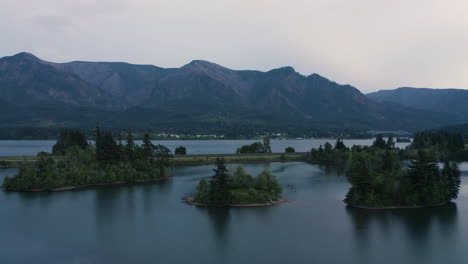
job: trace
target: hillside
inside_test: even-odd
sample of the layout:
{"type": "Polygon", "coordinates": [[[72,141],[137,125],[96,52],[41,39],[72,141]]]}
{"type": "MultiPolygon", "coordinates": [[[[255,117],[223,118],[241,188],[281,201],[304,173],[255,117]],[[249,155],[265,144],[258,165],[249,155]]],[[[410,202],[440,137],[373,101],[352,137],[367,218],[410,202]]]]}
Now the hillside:
{"type": "Polygon", "coordinates": [[[393,90],[383,90],[366,95],[370,98],[380,102],[390,102],[402,104],[402,105],[419,109],[451,114],[462,117],[468,116],[468,90],[460,89],[439,89],[417,88],[404,87],[393,90]]]}
{"type": "Polygon", "coordinates": [[[419,110],[389,102],[378,102],[371,99],[352,86],[339,84],[317,74],[301,75],[291,67],[278,68],[267,72],[229,69],[217,64],[200,60],[193,61],[179,68],[162,68],[150,65],[138,65],[116,62],[84,62],[56,63],[44,61],[29,53],[21,53],[13,56],[0,58],[0,92],[4,95],[1,99],[0,127],[25,126],[55,127],[62,126],[91,127],[97,120],[109,126],[124,128],[129,127],[152,128],[189,131],[197,129],[223,131],[263,130],[274,129],[282,130],[377,129],[393,130],[400,129],[411,131],[466,121],[460,116],[454,116],[449,113],[434,113],[431,109],[419,110]]]}

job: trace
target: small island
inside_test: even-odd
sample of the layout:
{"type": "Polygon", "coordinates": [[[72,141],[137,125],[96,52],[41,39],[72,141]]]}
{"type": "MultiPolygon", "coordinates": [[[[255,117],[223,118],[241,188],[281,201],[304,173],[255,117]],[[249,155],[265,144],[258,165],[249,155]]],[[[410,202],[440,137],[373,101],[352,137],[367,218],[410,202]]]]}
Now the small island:
{"type": "Polygon", "coordinates": [[[163,145],[152,145],[149,135],[145,135],[142,146],[136,145],[130,131],[126,136],[126,144],[122,144],[122,134],[117,142],[111,132],[102,133],[97,125],[95,133],[95,145],[89,144],[84,134],[78,130],[65,130],[61,132],[57,142],[53,147],[53,153],[39,153],[34,164],[25,162],[21,167],[19,173],[13,177],[5,177],[2,186],[6,191],[26,191],[31,192],[54,191],[64,191],[91,187],[113,185],[162,181],[169,179],[167,167],[172,156],[171,151],[163,145]]]}
{"type": "Polygon", "coordinates": [[[270,171],[266,169],[255,178],[248,174],[242,167],[238,167],[231,176],[222,158],[217,158],[216,163],[215,173],[209,181],[203,179],[198,183],[196,194],[192,197],[183,198],[185,202],[191,205],[210,207],[262,207],[275,205],[286,201],[279,196],[283,190],[276,177],[272,175],[270,171]]]}
{"type": "MultiPolygon", "coordinates": [[[[393,148],[393,140],[390,136],[387,142],[378,136],[372,147],[350,150],[346,173],[352,186],[346,196],[344,202],[353,207],[369,209],[389,209],[410,208],[431,207],[444,205],[450,201],[457,198],[460,187],[460,172],[455,162],[451,162],[446,159],[442,162],[443,166],[439,166],[438,157],[446,157],[423,148],[416,148],[416,144],[421,141],[418,134],[413,144],[404,151],[398,151],[393,148]],[[403,167],[402,159],[406,156],[411,156],[408,168],[403,167]]],[[[438,151],[452,149],[463,148],[463,145],[451,139],[455,136],[448,134],[434,134],[434,138],[448,143],[440,144],[438,151]]]]}

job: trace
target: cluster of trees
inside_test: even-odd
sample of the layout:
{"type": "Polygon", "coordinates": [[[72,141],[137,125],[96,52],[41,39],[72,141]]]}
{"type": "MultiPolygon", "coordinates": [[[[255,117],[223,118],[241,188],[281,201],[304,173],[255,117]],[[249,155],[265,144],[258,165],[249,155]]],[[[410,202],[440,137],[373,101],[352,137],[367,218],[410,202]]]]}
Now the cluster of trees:
{"type": "Polygon", "coordinates": [[[285,153],[295,153],[295,149],[292,147],[290,146],[285,148],[285,153]]]}
{"type": "Polygon", "coordinates": [[[215,173],[209,181],[202,179],[198,185],[196,194],[194,198],[194,202],[207,204],[215,206],[226,206],[234,204],[242,204],[269,203],[278,199],[283,190],[276,177],[272,175],[270,171],[266,169],[255,178],[245,172],[242,167],[238,167],[231,176],[226,167],[222,158],[218,158],[216,161],[215,173]]]}
{"type": "Polygon", "coordinates": [[[372,145],[372,146],[377,148],[390,150],[395,148],[395,142],[392,135],[389,135],[386,142],[385,140],[384,140],[382,135],[380,133],[376,138],[372,145]]]}
{"type": "Polygon", "coordinates": [[[442,131],[429,131],[427,132],[420,132],[416,134],[413,141],[409,147],[403,151],[403,154],[406,159],[412,159],[416,158],[417,150],[424,149],[432,160],[451,160],[468,161],[468,148],[465,147],[465,142],[463,137],[461,134],[442,131]]]}
{"type": "Polygon", "coordinates": [[[440,150],[456,151],[461,150],[465,148],[465,144],[463,136],[461,134],[442,131],[428,131],[426,132],[420,132],[415,134],[411,147],[416,149],[427,148],[436,148],[440,150]]]}
{"type": "Polygon", "coordinates": [[[64,155],[66,149],[71,147],[73,146],[77,146],[81,148],[81,149],[85,149],[88,145],[88,142],[86,137],[80,130],[74,129],[68,129],[61,131],[61,132],[57,141],[54,145],[52,149],[52,153],[55,155],[64,155]]]}
{"type": "Polygon", "coordinates": [[[270,142],[270,138],[268,137],[264,137],[263,139],[263,143],[261,142],[255,142],[249,145],[245,145],[237,149],[236,152],[238,154],[245,154],[264,153],[272,153],[270,142]]]}
{"type": "Polygon", "coordinates": [[[347,174],[352,186],[346,196],[345,201],[351,204],[368,206],[372,207],[393,206],[418,206],[433,205],[447,202],[457,197],[460,186],[460,172],[456,164],[452,162],[444,162],[443,168],[439,169],[437,163],[431,160],[424,151],[419,151],[417,159],[411,161],[410,167],[406,169],[402,168],[402,164],[397,152],[387,150],[381,151],[369,151],[353,152],[352,151],[347,168],[347,174]]]}
{"type": "MultiPolygon", "coordinates": [[[[418,149],[410,148],[403,150],[395,148],[395,141],[391,135],[386,140],[379,134],[371,146],[354,146],[350,149],[345,146],[342,140],[338,139],[333,147],[329,142],[317,149],[311,149],[309,161],[331,163],[343,166],[352,186],[344,200],[351,204],[374,207],[391,206],[411,206],[430,205],[444,203],[456,198],[460,187],[460,172],[455,163],[445,161],[442,169],[439,169],[438,162],[448,155],[436,155],[433,148],[425,149],[418,149]],[[409,168],[403,168],[402,163],[403,159],[411,159],[409,168]]],[[[459,137],[442,133],[433,137],[438,139],[431,143],[438,142],[437,146],[445,146],[447,151],[454,150],[455,141],[460,149],[459,137]]],[[[431,138],[425,134],[423,138],[431,138]]],[[[422,145],[427,147],[428,143],[422,145]]]]}
{"type": "Polygon", "coordinates": [[[346,147],[342,139],[337,139],[334,146],[333,146],[328,142],[325,143],[324,146],[320,145],[318,149],[312,148],[308,159],[313,162],[320,163],[325,163],[344,164],[348,158],[349,148],[346,147]]]}
{"type": "Polygon", "coordinates": [[[180,146],[175,149],[175,153],[173,154],[178,155],[185,155],[187,154],[186,147],[182,146],[180,146]]]}
{"type": "Polygon", "coordinates": [[[74,186],[125,182],[129,183],[144,180],[159,179],[168,177],[167,167],[172,157],[171,151],[164,146],[152,144],[149,136],[145,135],[142,146],[136,145],[131,132],[127,133],[126,145],[122,143],[122,137],[120,133],[117,141],[110,132],[102,133],[98,125],[95,131],[96,142],[95,146],[82,143],[87,141],[85,136],[78,131],[63,131],[54,147],[56,154],[63,154],[59,159],[47,153],[39,153],[34,167],[23,166],[17,175],[11,178],[6,176],[3,183],[4,189],[29,190],[48,190],[74,186]]]}

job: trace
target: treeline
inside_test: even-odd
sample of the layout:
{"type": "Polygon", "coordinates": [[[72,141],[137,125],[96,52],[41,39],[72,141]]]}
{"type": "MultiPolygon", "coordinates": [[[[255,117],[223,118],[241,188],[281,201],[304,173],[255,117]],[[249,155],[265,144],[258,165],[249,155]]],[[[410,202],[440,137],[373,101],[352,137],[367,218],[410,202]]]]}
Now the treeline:
{"type": "Polygon", "coordinates": [[[414,139],[411,145],[411,147],[418,149],[425,148],[430,148],[434,147],[443,150],[456,151],[461,150],[465,148],[465,142],[463,137],[461,134],[442,131],[431,131],[427,132],[420,132],[415,134],[414,139]]]}
{"type": "Polygon", "coordinates": [[[333,146],[328,142],[325,143],[323,148],[321,144],[318,149],[312,148],[307,159],[310,161],[317,163],[331,163],[340,165],[344,165],[348,158],[349,154],[349,148],[345,146],[342,139],[338,138],[334,146],[333,146]]]}
{"type": "Polygon", "coordinates": [[[465,144],[465,140],[461,134],[452,132],[442,131],[428,131],[422,132],[416,134],[412,143],[409,147],[409,149],[405,150],[405,154],[407,159],[414,158],[416,157],[416,150],[420,149],[424,149],[432,159],[437,160],[447,160],[468,161],[468,149],[465,144]]]}
{"type": "MultiPolygon", "coordinates": [[[[432,205],[444,203],[456,198],[460,187],[460,172],[456,164],[447,160],[439,160],[443,156],[434,154],[431,149],[437,146],[443,146],[447,149],[453,149],[445,142],[453,142],[443,137],[424,145],[425,148],[415,149],[413,146],[404,150],[396,148],[393,137],[389,136],[386,140],[379,134],[371,146],[361,146],[355,145],[350,148],[346,147],[341,139],[337,140],[334,147],[329,142],[317,149],[312,149],[309,156],[310,162],[328,163],[343,166],[347,176],[352,186],[346,196],[345,202],[354,205],[373,207],[402,206],[419,206],[432,205]],[[404,168],[403,163],[406,158],[410,160],[410,168],[404,168]],[[438,161],[443,162],[443,168],[439,170],[438,161]]],[[[455,136],[447,134],[447,137],[456,138],[455,136]]]]}
{"type": "Polygon", "coordinates": [[[456,164],[448,161],[444,162],[443,168],[439,169],[438,164],[430,159],[424,151],[419,151],[417,159],[411,161],[408,169],[404,169],[397,153],[386,150],[378,152],[365,151],[359,152],[352,152],[347,169],[347,175],[352,186],[346,196],[345,202],[355,205],[361,205],[373,207],[398,206],[422,206],[442,204],[457,198],[458,193],[460,186],[460,172],[456,164]]]}
{"type": "Polygon", "coordinates": [[[216,167],[214,170],[214,174],[210,180],[202,179],[197,186],[197,191],[193,202],[215,206],[226,206],[234,204],[245,204],[268,203],[278,200],[278,196],[282,193],[283,190],[276,177],[272,175],[270,171],[266,169],[255,178],[245,172],[242,167],[238,167],[232,175],[230,175],[221,157],[216,160],[216,167]]]}
{"type": "Polygon", "coordinates": [[[96,145],[88,144],[85,136],[79,130],[66,130],[62,132],[57,142],[53,147],[54,155],[61,154],[61,158],[55,158],[49,153],[39,153],[34,167],[23,165],[16,176],[4,178],[3,187],[8,190],[48,190],[76,186],[115,183],[128,183],[168,178],[167,167],[172,157],[171,151],[163,145],[152,145],[149,135],[145,136],[141,146],[135,144],[131,132],[127,133],[125,145],[120,135],[117,140],[110,131],[104,132],[97,126],[95,130],[96,145]]]}
{"type": "Polygon", "coordinates": [[[249,145],[245,145],[237,149],[236,152],[238,154],[246,154],[265,153],[272,153],[270,141],[270,137],[264,137],[263,139],[263,143],[261,142],[255,142],[249,145]]]}

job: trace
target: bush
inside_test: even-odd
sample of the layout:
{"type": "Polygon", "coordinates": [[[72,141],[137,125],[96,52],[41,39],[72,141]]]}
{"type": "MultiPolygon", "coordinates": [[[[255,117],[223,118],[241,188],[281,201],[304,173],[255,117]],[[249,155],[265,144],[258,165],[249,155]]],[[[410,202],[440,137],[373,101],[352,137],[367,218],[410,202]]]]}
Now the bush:
{"type": "Polygon", "coordinates": [[[180,146],[176,148],[174,153],[176,154],[174,155],[186,155],[186,147],[182,146],[180,146]]]}
{"type": "Polygon", "coordinates": [[[288,153],[294,153],[295,151],[295,149],[294,148],[289,146],[290,147],[285,148],[285,152],[288,153]]]}

